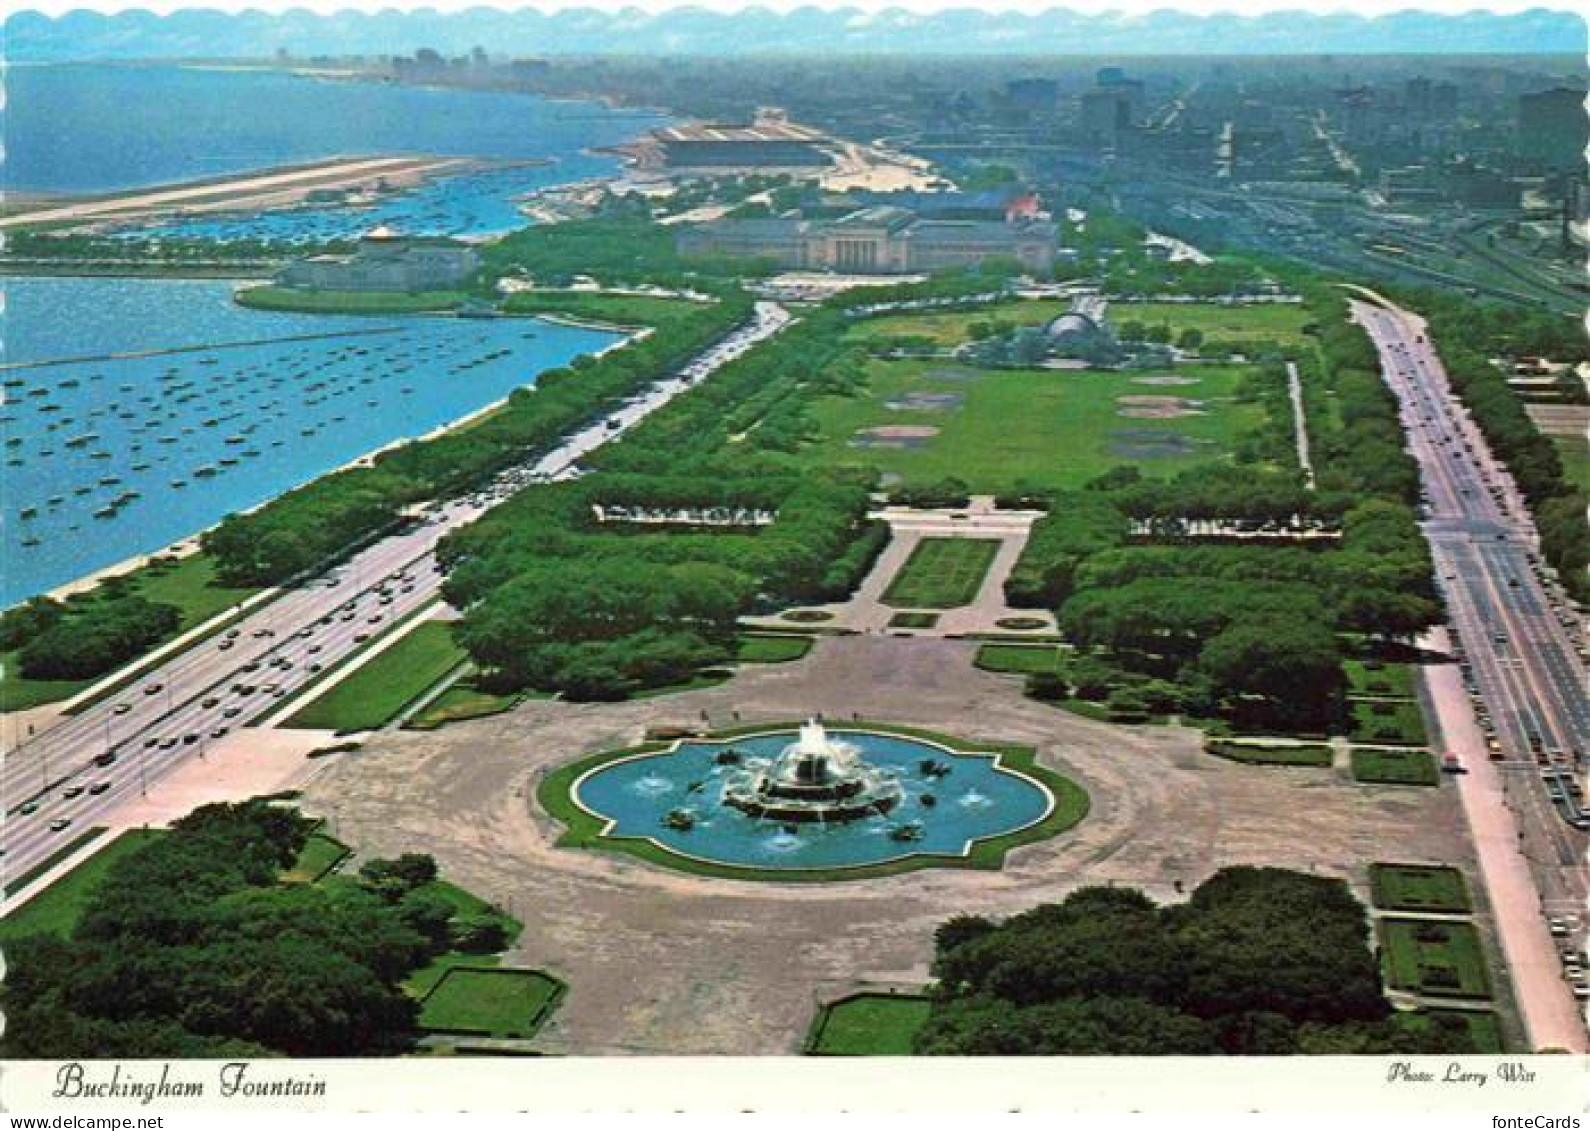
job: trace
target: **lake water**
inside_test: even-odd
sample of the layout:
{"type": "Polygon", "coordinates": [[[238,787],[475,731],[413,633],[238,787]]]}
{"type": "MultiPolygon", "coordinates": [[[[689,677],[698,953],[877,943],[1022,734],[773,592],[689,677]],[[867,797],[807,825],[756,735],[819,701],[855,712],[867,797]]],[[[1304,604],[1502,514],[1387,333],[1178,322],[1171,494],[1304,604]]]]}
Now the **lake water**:
{"type": "Polygon", "coordinates": [[[231,283],[152,280],[6,279],[4,402],[0,406],[4,493],[0,523],[0,607],[129,557],[156,550],[399,438],[421,435],[532,383],[540,372],[613,343],[616,335],[527,319],[302,315],[250,311],[231,302],[231,283]],[[107,357],[153,350],[185,350],[139,357],[107,357]]]}
{"type": "Polygon", "coordinates": [[[354,234],[383,222],[414,232],[466,236],[498,233],[523,224],[512,199],[535,189],[611,174],[619,168],[616,158],[592,151],[630,140],[668,121],[655,111],[613,109],[598,103],[548,100],[531,94],[479,92],[312,78],[277,72],[224,70],[166,65],[125,66],[77,64],[15,67],[7,71],[6,151],[0,182],[13,191],[105,192],[237,173],[342,156],[415,154],[551,162],[546,166],[453,177],[364,211],[320,207],[277,211],[261,225],[250,218],[194,219],[129,231],[219,237],[330,238],[354,234]]]}

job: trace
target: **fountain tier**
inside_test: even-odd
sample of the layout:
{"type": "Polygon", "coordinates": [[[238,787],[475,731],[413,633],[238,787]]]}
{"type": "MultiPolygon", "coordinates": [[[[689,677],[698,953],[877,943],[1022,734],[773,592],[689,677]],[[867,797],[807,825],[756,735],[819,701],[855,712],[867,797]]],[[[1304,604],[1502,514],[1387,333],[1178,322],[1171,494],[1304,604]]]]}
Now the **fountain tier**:
{"type": "Polygon", "coordinates": [[[743,770],[727,775],[722,792],[722,802],[754,817],[791,822],[843,822],[867,816],[886,814],[898,805],[905,793],[895,775],[865,762],[854,745],[829,738],[820,722],[810,721],[799,729],[797,741],[787,746],[774,760],[752,760],[743,770]]]}

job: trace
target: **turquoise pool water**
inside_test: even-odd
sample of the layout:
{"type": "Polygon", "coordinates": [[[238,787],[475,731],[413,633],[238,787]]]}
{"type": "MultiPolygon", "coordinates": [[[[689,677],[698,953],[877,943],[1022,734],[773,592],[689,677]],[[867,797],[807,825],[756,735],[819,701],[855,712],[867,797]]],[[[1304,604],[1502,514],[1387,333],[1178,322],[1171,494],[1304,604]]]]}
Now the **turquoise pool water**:
{"type": "Polygon", "coordinates": [[[992,756],[958,754],[931,743],[895,735],[838,730],[830,736],[858,747],[864,760],[897,776],[906,796],[893,812],[838,825],[787,825],[746,815],[720,802],[725,777],[738,767],[718,765],[718,756],[730,747],[747,759],[774,757],[797,737],[789,730],[727,741],[683,741],[674,750],[610,764],[588,773],[574,788],[575,799],[588,810],[613,822],[610,837],[646,837],[680,854],[722,864],[767,869],[837,868],[881,863],[913,855],[963,855],[973,842],[1026,828],[1045,817],[1053,804],[1048,790],[1020,772],[999,768],[992,756]],[[677,810],[690,815],[690,829],[668,827],[667,817],[677,810]],[[920,839],[901,841],[891,834],[905,826],[915,826],[920,839]],[[940,777],[924,768],[931,761],[949,767],[940,777]]]}

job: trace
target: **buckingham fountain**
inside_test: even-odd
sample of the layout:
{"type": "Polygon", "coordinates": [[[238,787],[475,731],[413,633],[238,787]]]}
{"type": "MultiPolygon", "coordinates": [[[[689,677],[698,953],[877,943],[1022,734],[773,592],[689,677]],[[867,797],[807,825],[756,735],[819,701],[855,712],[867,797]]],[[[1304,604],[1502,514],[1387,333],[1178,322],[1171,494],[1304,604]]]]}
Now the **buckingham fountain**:
{"type": "Polygon", "coordinates": [[[644,843],[687,861],[772,873],[868,867],[927,857],[966,859],[979,841],[1009,837],[1046,821],[1057,805],[1054,789],[1075,790],[1074,786],[1034,763],[1030,751],[982,751],[956,742],[880,726],[829,728],[816,718],[798,726],[679,740],[668,746],[600,756],[567,787],[572,802],[601,823],[594,842],[632,851],[644,843]]]}
{"type": "Polygon", "coordinates": [[[742,769],[726,774],[721,794],[723,803],[751,816],[786,822],[839,822],[886,814],[897,807],[905,795],[897,774],[866,762],[855,744],[829,738],[822,723],[812,719],[800,727],[797,739],[772,759],[751,758],[742,769]]]}

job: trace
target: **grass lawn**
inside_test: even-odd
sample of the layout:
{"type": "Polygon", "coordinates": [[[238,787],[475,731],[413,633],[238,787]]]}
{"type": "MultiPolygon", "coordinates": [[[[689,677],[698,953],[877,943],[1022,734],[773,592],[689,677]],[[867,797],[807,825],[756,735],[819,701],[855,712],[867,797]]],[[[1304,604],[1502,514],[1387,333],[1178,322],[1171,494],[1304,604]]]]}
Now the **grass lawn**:
{"type": "Polygon", "coordinates": [[[427,730],[436,728],[451,722],[491,716],[510,709],[524,697],[518,694],[502,695],[481,690],[467,678],[451,685],[422,710],[408,720],[404,726],[409,729],[427,730]]]}
{"type": "Polygon", "coordinates": [[[1395,988],[1440,996],[1478,998],[1488,998],[1491,994],[1486,966],[1478,932],[1472,924],[1465,923],[1387,917],[1380,920],[1378,925],[1387,984],[1395,988]]]}
{"type": "Polygon", "coordinates": [[[92,901],[96,890],[116,863],[158,837],[164,835],[163,831],[138,829],[125,832],[65,876],[0,920],[0,942],[32,934],[44,933],[65,936],[69,934],[92,901]]]}
{"type": "Polygon", "coordinates": [[[349,314],[394,314],[452,310],[463,304],[467,296],[461,291],[432,291],[403,293],[326,291],[265,285],[237,291],[236,300],[242,306],[273,311],[349,314]]]}
{"type": "Polygon", "coordinates": [[[1425,1030],[1437,1019],[1456,1021],[1466,1027],[1475,1053],[1490,1054],[1505,1052],[1499,1020],[1494,1012],[1477,1010],[1429,1009],[1394,1013],[1393,1018],[1399,1025],[1416,1032],[1425,1030]]]}
{"type": "Polygon", "coordinates": [[[1558,450],[1566,479],[1582,491],[1590,492],[1590,446],[1583,437],[1569,436],[1553,436],[1552,439],[1558,450]]]}
{"type": "Polygon", "coordinates": [[[335,866],[351,855],[351,849],[331,836],[317,832],[310,834],[293,865],[280,876],[281,881],[293,883],[314,883],[332,871],[335,866]]]}
{"type": "Polygon", "coordinates": [[[1413,665],[1372,660],[1348,660],[1343,665],[1348,681],[1351,695],[1411,699],[1415,697],[1415,671],[1413,665]]]}
{"type": "MultiPolygon", "coordinates": [[[[500,960],[497,955],[470,953],[449,949],[404,979],[403,987],[412,996],[423,999],[451,969],[461,967],[481,968],[494,965],[500,960]]],[[[522,932],[522,923],[463,888],[444,880],[439,880],[425,886],[423,890],[439,895],[453,906],[455,913],[462,916],[489,916],[499,921],[510,944],[522,932]]],[[[340,877],[332,876],[333,882],[340,877]]]]}
{"type": "Polygon", "coordinates": [[[793,661],[804,657],[811,649],[813,642],[810,637],[797,635],[774,635],[742,634],[736,641],[736,661],[743,663],[777,663],[793,661]]]}
{"type": "Polygon", "coordinates": [[[1318,744],[1277,744],[1237,743],[1206,739],[1205,749],[1209,754],[1232,761],[1256,765],[1327,767],[1333,764],[1333,752],[1329,746],[1318,744]]]}
{"type": "Polygon", "coordinates": [[[1378,909],[1461,913],[1470,911],[1472,906],[1462,873],[1454,867],[1383,863],[1374,863],[1369,868],[1373,902],[1378,909]]]}
{"type": "Polygon", "coordinates": [[[466,654],[454,640],[450,622],[430,621],[423,623],[293,714],[283,725],[294,728],[358,731],[380,727],[464,660],[466,654]]]}
{"type": "Polygon", "coordinates": [[[1117,327],[1129,321],[1137,321],[1148,327],[1168,324],[1174,337],[1186,329],[1198,329],[1206,338],[1233,342],[1272,341],[1287,345],[1303,342],[1302,327],[1315,320],[1303,304],[1260,304],[1244,306],[1226,306],[1214,303],[1192,303],[1188,304],[1111,302],[1106,315],[1117,327]]]}
{"type": "Polygon", "coordinates": [[[688,691],[713,687],[723,683],[733,677],[733,671],[715,666],[701,670],[682,682],[658,687],[640,689],[632,693],[628,698],[632,700],[648,699],[688,691]]]}
{"type": "Polygon", "coordinates": [[[1055,647],[996,644],[985,644],[979,648],[974,661],[975,666],[984,670],[1002,673],[1027,674],[1042,672],[1057,672],[1059,653],[1055,647]]]}
{"type": "Polygon", "coordinates": [[[419,1026],[426,1030],[524,1038],[534,1034],[563,993],[564,984],[538,971],[467,967],[462,966],[449,969],[422,1001],[419,1026]]]}
{"type": "Polygon", "coordinates": [[[257,588],[237,588],[218,585],[215,578],[215,560],[207,554],[195,553],[183,557],[171,564],[154,563],[132,574],[132,590],[151,601],[175,605],[181,612],[181,631],[187,631],[241,603],[258,592],[257,588]]]}
{"type": "Polygon", "coordinates": [[[1428,752],[1421,750],[1375,750],[1354,748],[1350,754],[1354,779],[1362,783],[1431,786],[1438,784],[1439,774],[1433,758],[1428,752]]]}
{"type": "Polygon", "coordinates": [[[1074,488],[1119,465],[1133,464],[1150,476],[1169,476],[1193,466],[1226,459],[1237,438],[1263,423],[1264,407],[1232,399],[1246,367],[1207,365],[1186,370],[1198,383],[1174,387],[1142,386],[1131,372],[1031,370],[977,370],[938,360],[868,361],[868,386],[855,395],[817,397],[810,406],[818,437],[792,457],[802,466],[813,468],[871,468],[898,476],[905,485],[925,485],[952,476],[966,481],[973,492],[999,493],[1023,481],[1052,488],[1074,488]],[[1123,418],[1118,396],[1169,395],[1203,402],[1197,413],[1167,419],[1123,418]],[[888,424],[938,429],[936,434],[878,444],[857,433],[888,424]],[[949,394],[965,399],[939,408],[915,407],[903,400],[913,394],[949,394]]]}
{"type": "Polygon", "coordinates": [[[664,327],[700,308],[697,304],[684,300],[645,296],[619,295],[566,290],[562,291],[524,291],[513,293],[502,302],[504,312],[515,314],[552,314],[628,327],[664,327]]]}
{"type": "Polygon", "coordinates": [[[937,625],[939,617],[937,613],[917,612],[899,612],[891,615],[887,624],[890,628],[913,629],[925,629],[932,628],[937,625]]]}
{"type": "Polygon", "coordinates": [[[1428,740],[1421,711],[1417,702],[1409,700],[1378,700],[1352,699],[1350,703],[1352,721],[1349,736],[1355,742],[1383,743],[1397,745],[1423,746],[1428,740]]]}
{"type": "Polygon", "coordinates": [[[927,537],[921,540],[884,592],[882,602],[893,607],[943,609],[964,606],[974,600],[1001,545],[998,540],[984,539],[927,537]]]}
{"type": "Polygon", "coordinates": [[[931,1013],[931,1001],[923,996],[861,993],[822,1006],[807,1045],[806,1052],[811,1055],[852,1055],[903,1056],[912,1054],[912,1041],[931,1013]]]}
{"type": "MultiPolygon", "coordinates": [[[[201,553],[184,556],[173,563],[156,562],[127,574],[127,590],[150,600],[175,606],[180,612],[179,634],[187,631],[240,603],[259,591],[251,588],[231,588],[214,585],[214,558],[201,553]]],[[[19,676],[17,652],[0,653],[0,711],[17,711],[70,698],[102,679],[105,675],[81,680],[32,680],[19,676]]]]}
{"type": "Polygon", "coordinates": [[[892,316],[868,319],[858,324],[849,336],[859,343],[871,344],[886,339],[908,336],[929,339],[938,346],[956,346],[971,340],[968,329],[973,323],[1003,321],[1016,325],[1041,325],[1063,313],[1069,306],[1068,301],[1013,299],[957,311],[892,316]]]}

